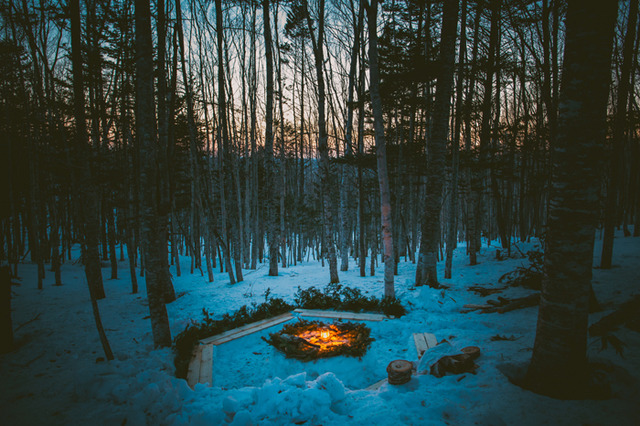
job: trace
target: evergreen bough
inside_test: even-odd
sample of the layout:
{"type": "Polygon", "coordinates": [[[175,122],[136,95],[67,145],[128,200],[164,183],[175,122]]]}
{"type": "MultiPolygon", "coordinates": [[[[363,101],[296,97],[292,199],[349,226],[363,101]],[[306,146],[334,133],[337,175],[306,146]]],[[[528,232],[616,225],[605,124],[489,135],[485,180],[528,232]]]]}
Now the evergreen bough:
{"type": "Polygon", "coordinates": [[[174,362],[177,377],[186,378],[193,350],[199,340],[225,332],[245,325],[289,312],[296,308],[313,309],[330,309],[353,312],[373,312],[400,317],[406,314],[406,310],[398,298],[388,298],[378,299],[372,296],[368,297],[362,294],[361,290],[337,284],[328,284],[323,291],[313,286],[306,289],[299,288],[294,296],[295,305],[290,304],[280,298],[270,298],[268,289],[265,302],[260,304],[253,304],[250,308],[245,305],[233,313],[225,313],[221,319],[216,320],[212,318],[213,314],[203,308],[203,320],[199,322],[194,320],[180,333],[175,337],[173,346],[175,355],[174,362]]]}

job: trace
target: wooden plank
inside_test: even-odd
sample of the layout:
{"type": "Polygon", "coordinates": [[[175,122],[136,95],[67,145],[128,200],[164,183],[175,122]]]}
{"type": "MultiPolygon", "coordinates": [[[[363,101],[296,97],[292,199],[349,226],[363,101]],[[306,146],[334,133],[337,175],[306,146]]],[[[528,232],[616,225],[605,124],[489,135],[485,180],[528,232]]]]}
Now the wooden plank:
{"type": "Polygon", "coordinates": [[[369,390],[374,391],[372,390],[377,390],[383,385],[388,382],[388,379],[386,378],[381,380],[366,388],[365,390],[369,390]]]}
{"type": "Polygon", "coordinates": [[[382,314],[364,313],[343,312],[335,311],[314,310],[302,309],[297,308],[293,311],[304,317],[310,317],[327,318],[351,320],[380,321],[387,319],[393,319],[393,316],[387,316],[382,314]]]}
{"type": "Polygon", "coordinates": [[[425,351],[436,346],[438,342],[434,334],[428,333],[413,333],[413,336],[416,348],[417,354],[419,360],[421,358],[425,351]]]}
{"type": "Polygon", "coordinates": [[[272,318],[253,323],[231,330],[225,332],[215,336],[213,336],[200,340],[200,343],[205,345],[210,344],[218,345],[262,330],[293,319],[293,315],[289,312],[272,318]]]}
{"type": "Polygon", "coordinates": [[[426,350],[428,349],[426,341],[423,334],[421,333],[413,333],[413,337],[415,344],[418,359],[420,359],[426,350]]]}
{"type": "Polygon", "coordinates": [[[423,333],[426,342],[428,347],[428,349],[430,349],[434,347],[438,344],[435,335],[431,333],[423,333]]]}
{"type": "Polygon", "coordinates": [[[211,385],[212,383],[212,369],[214,344],[202,345],[201,355],[201,359],[199,377],[199,383],[211,385]]]}
{"type": "Polygon", "coordinates": [[[192,358],[189,365],[187,377],[187,381],[188,385],[192,388],[199,382],[201,362],[202,351],[202,347],[203,346],[199,345],[194,348],[192,358]]]}

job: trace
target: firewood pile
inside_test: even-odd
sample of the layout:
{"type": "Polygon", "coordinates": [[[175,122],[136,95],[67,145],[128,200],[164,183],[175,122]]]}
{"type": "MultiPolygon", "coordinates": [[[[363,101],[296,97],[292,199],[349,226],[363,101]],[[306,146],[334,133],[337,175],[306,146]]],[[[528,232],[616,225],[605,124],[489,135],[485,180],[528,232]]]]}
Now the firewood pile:
{"type": "Polygon", "coordinates": [[[497,300],[487,300],[485,304],[465,304],[463,307],[462,313],[466,313],[480,310],[483,313],[502,313],[533,306],[539,304],[540,297],[540,293],[535,293],[521,298],[510,299],[499,296],[498,295],[497,300]]]}

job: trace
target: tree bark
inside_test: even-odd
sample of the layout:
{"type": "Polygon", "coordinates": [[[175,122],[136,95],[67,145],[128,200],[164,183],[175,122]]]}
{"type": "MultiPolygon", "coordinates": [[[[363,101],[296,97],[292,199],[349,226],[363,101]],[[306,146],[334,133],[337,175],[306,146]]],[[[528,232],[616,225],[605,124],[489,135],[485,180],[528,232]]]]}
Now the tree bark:
{"type": "Polygon", "coordinates": [[[153,81],[154,72],[153,65],[150,10],[149,0],[136,0],[135,7],[136,71],[136,92],[137,96],[136,125],[140,156],[140,182],[143,189],[141,202],[142,240],[146,272],[146,285],[154,344],[157,347],[171,346],[171,337],[167,312],[165,307],[162,282],[165,273],[161,256],[166,256],[166,242],[162,241],[163,233],[159,232],[158,191],[158,154],[156,136],[155,107],[153,81]]]}
{"type": "Polygon", "coordinates": [[[0,353],[9,353],[13,348],[13,332],[11,316],[11,270],[9,266],[2,266],[0,269],[0,353]]]}
{"type": "Polygon", "coordinates": [[[602,149],[606,127],[605,121],[610,71],[613,30],[617,12],[617,2],[585,2],[570,0],[566,20],[566,35],[564,65],[560,98],[558,131],[552,153],[553,162],[552,181],[545,255],[545,266],[535,343],[526,379],[526,385],[534,391],[558,397],[569,396],[573,390],[579,390],[587,385],[587,343],[588,303],[592,272],[594,236],[598,218],[598,195],[600,184],[598,171],[601,165],[602,149]]]}
{"type": "Polygon", "coordinates": [[[318,37],[314,36],[312,21],[309,12],[307,0],[304,0],[307,24],[313,47],[317,79],[318,101],[318,129],[319,133],[318,148],[320,156],[319,164],[321,184],[322,212],[325,224],[324,229],[324,244],[328,258],[330,273],[330,283],[339,283],[336,249],[333,236],[332,227],[333,222],[330,181],[331,177],[328,141],[328,135],[326,127],[325,102],[326,95],[325,90],[324,65],[324,44],[325,0],[319,0],[318,37]]]}
{"type": "Polygon", "coordinates": [[[427,285],[434,288],[440,287],[437,276],[438,243],[440,239],[442,192],[445,170],[445,161],[453,80],[458,14],[458,1],[447,1],[444,5],[440,53],[439,57],[440,67],[437,80],[435,106],[431,137],[427,140],[428,152],[428,182],[425,200],[425,215],[423,219],[419,258],[416,273],[416,285],[427,285]]]}
{"type": "Polygon", "coordinates": [[[394,257],[392,228],[391,205],[387,167],[386,148],[384,122],[380,92],[380,76],[378,58],[377,17],[378,0],[372,0],[367,10],[369,31],[370,93],[374,118],[375,139],[378,176],[380,195],[381,219],[383,244],[383,259],[385,267],[384,274],[384,298],[395,298],[394,279],[394,257]]]}
{"type": "Polygon", "coordinates": [[[274,154],[273,117],[274,78],[273,59],[273,45],[270,19],[269,0],[263,0],[264,39],[265,43],[266,67],[266,107],[265,130],[265,150],[266,196],[267,212],[266,216],[267,224],[267,240],[269,247],[269,276],[278,276],[278,267],[279,245],[278,228],[276,210],[276,201],[277,193],[275,189],[274,154]]]}
{"type": "Polygon", "coordinates": [[[451,191],[449,207],[449,216],[447,230],[446,253],[444,278],[449,280],[452,276],[452,265],[453,251],[456,245],[457,237],[458,195],[459,152],[461,129],[462,122],[463,88],[464,75],[463,70],[466,65],[466,29],[467,7],[467,0],[462,0],[462,5],[459,54],[458,63],[458,74],[456,84],[455,127],[453,132],[452,151],[452,164],[451,191]]]}
{"type": "Polygon", "coordinates": [[[90,292],[92,308],[97,329],[106,358],[111,361],[114,357],[100,319],[97,300],[104,297],[103,289],[98,246],[99,242],[99,222],[98,195],[91,171],[91,149],[87,138],[81,46],[81,32],[79,0],[70,0],[69,6],[71,19],[71,31],[73,86],[73,98],[76,132],[76,143],[78,150],[82,153],[81,158],[80,176],[77,182],[77,188],[81,201],[81,213],[84,237],[82,255],[85,265],[85,273],[90,292]]]}
{"type": "Polygon", "coordinates": [[[604,222],[604,231],[600,267],[604,269],[611,269],[615,226],[619,223],[619,218],[624,172],[624,148],[625,134],[628,127],[627,114],[627,102],[631,88],[630,81],[632,66],[638,10],[638,0],[630,0],[628,23],[622,52],[623,60],[619,80],[613,131],[613,150],[609,164],[609,177],[606,200],[604,222]]]}

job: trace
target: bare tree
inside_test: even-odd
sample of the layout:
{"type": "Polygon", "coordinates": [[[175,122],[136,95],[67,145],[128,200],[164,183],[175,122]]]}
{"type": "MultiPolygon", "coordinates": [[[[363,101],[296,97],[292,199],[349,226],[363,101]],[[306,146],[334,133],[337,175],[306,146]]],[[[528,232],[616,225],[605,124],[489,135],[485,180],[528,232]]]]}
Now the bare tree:
{"type": "Polygon", "coordinates": [[[605,121],[610,71],[613,30],[617,12],[617,2],[585,2],[570,0],[566,20],[566,35],[564,65],[560,98],[558,132],[553,147],[553,172],[545,255],[545,275],[543,280],[536,336],[531,362],[527,374],[526,385],[537,392],[560,397],[574,396],[573,391],[584,391],[588,384],[587,347],[588,305],[592,271],[594,238],[598,217],[598,195],[600,184],[598,175],[606,126],[605,121]]]}
{"type": "Polygon", "coordinates": [[[158,149],[156,135],[156,119],[155,114],[153,53],[151,31],[150,5],[149,0],[136,0],[135,7],[136,71],[136,130],[141,162],[140,169],[140,182],[143,189],[141,198],[142,234],[142,244],[146,267],[146,285],[154,343],[156,347],[171,346],[171,337],[168,318],[164,300],[162,281],[165,277],[164,265],[161,256],[168,256],[164,249],[166,242],[162,240],[163,234],[160,228],[158,208],[158,149]]]}
{"type": "Polygon", "coordinates": [[[428,153],[427,177],[428,181],[427,190],[425,198],[425,215],[423,219],[419,259],[416,272],[416,285],[427,285],[435,288],[439,287],[436,267],[438,255],[438,247],[440,239],[442,192],[445,174],[445,160],[446,146],[449,124],[449,115],[453,80],[458,14],[458,0],[444,2],[441,43],[439,60],[440,68],[437,81],[435,105],[431,137],[427,139],[428,153]]]}
{"type": "Polygon", "coordinates": [[[318,107],[318,149],[320,156],[319,166],[322,203],[322,213],[324,221],[324,231],[323,236],[329,263],[330,275],[330,283],[339,283],[337,263],[337,258],[332,229],[332,212],[330,188],[330,182],[331,176],[325,108],[325,81],[324,72],[325,0],[319,0],[317,38],[314,32],[307,0],[303,0],[305,15],[313,49],[317,79],[318,107]]]}
{"type": "Polygon", "coordinates": [[[378,180],[380,192],[380,201],[383,247],[383,259],[385,267],[384,276],[384,297],[389,298],[395,298],[394,279],[394,258],[391,209],[391,201],[387,168],[387,163],[384,120],[382,110],[382,103],[380,95],[380,76],[378,58],[377,15],[378,5],[377,0],[373,0],[367,6],[367,11],[369,34],[370,93],[374,119],[378,180]]]}
{"type": "Polygon", "coordinates": [[[73,82],[73,100],[76,130],[76,148],[83,154],[79,157],[82,163],[79,169],[81,170],[76,186],[80,196],[83,228],[82,256],[85,267],[85,273],[90,292],[90,296],[94,318],[104,352],[108,360],[114,359],[113,355],[102,324],[97,302],[100,297],[98,290],[102,288],[102,277],[98,246],[99,224],[98,201],[98,195],[91,169],[91,150],[87,137],[81,46],[81,28],[79,0],[70,0],[69,7],[71,18],[71,31],[73,82]]]}

